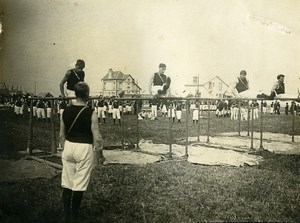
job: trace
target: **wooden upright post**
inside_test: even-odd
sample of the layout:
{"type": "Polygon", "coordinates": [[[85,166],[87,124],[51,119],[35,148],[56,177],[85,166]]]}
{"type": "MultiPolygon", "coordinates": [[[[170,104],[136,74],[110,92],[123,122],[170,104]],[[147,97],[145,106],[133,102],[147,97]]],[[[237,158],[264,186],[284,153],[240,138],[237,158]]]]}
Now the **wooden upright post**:
{"type": "Polygon", "coordinates": [[[57,153],[57,149],[55,133],[54,115],[54,100],[49,99],[51,103],[51,115],[50,119],[51,131],[51,154],[53,155],[57,153]]]}
{"type": "Polygon", "coordinates": [[[29,122],[28,129],[27,146],[27,151],[28,155],[32,155],[32,147],[33,131],[33,100],[32,98],[28,99],[30,100],[30,105],[29,122]]]}

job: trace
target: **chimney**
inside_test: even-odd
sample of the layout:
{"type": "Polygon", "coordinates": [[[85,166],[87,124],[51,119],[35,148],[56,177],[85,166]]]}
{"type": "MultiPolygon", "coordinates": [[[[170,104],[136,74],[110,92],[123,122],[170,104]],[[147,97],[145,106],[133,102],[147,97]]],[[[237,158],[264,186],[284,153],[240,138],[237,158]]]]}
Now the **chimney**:
{"type": "Polygon", "coordinates": [[[112,79],[113,77],[113,71],[111,67],[108,72],[109,76],[108,74],[108,78],[112,79]]]}

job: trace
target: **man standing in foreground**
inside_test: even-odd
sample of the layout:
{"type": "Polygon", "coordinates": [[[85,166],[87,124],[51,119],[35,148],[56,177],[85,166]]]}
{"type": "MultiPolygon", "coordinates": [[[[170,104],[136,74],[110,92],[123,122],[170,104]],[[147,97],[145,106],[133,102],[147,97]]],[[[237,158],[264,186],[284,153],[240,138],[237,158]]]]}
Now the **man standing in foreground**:
{"type": "MultiPolygon", "coordinates": [[[[68,70],[61,82],[60,85],[60,90],[62,97],[75,97],[75,85],[79,82],[84,81],[85,75],[85,74],[83,70],[85,67],[85,62],[82,60],[80,59],[76,61],[75,68],[68,70]],[[64,89],[64,84],[67,83],[66,89],[66,93],[64,89]]],[[[75,102],[75,100],[72,101],[75,102]]]]}
{"type": "Polygon", "coordinates": [[[86,191],[90,181],[90,176],[95,163],[99,159],[104,162],[105,159],[102,150],[102,138],[99,131],[98,118],[96,113],[91,108],[86,106],[89,95],[89,86],[83,82],[79,82],[74,87],[76,98],[75,102],[64,110],[60,124],[60,143],[63,149],[62,156],[62,161],[63,165],[61,186],[63,187],[63,192],[62,197],[63,201],[65,222],[70,222],[70,219],[77,223],[79,210],[83,196],[83,192],[86,191]],[[96,153],[98,157],[94,157],[96,153]]]}

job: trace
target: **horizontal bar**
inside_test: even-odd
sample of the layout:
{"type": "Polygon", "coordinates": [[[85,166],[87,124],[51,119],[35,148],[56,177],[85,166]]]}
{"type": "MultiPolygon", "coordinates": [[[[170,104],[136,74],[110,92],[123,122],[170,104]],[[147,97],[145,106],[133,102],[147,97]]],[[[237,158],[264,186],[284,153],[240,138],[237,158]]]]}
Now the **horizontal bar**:
{"type": "MultiPolygon", "coordinates": [[[[152,97],[149,97],[145,98],[117,98],[117,100],[135,101],[138,100],[151,100],[155,99],[162,100],[176,100],[189,101],[193,100],[210,101],[214,101],[225,100],[232,101],[230,100],[239,101],[247,101],[251,100],[262,101],[272,101],[276,100],[281,101],[300,100],[300,98],[278,98],[271,100],[272,99],[254,98],[202,98],[194,97],[190,98],[176,97],[166,97],[158,98],[152,97]]],[[[65,98],[59,97],[30,97],[27,99],[32,100],[63,100],[63,99],[67,100],[72,99],[76,99],[76,97],[63,97],[65,98]]],[[[99,99],[99,95],[98,97],[94,96],[88,98],[91,99],[99,99]]],[[[103,97],[103,99],[111,99],[111,97],[103,97]]]]}

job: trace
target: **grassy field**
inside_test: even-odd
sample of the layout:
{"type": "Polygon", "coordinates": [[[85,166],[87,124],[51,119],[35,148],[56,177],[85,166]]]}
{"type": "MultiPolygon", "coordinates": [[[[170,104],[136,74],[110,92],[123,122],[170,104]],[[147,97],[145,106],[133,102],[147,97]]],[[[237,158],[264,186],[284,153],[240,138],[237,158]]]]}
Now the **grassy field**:
{"type": "MultiPolygon", "coordinates": [[[[182,161],[168,161],[140,166],[132,165],[111,165],[97,167],[93,173],[91,183],[82,203],[82,214],[87,222],[168,222],[257,221],[300,222],[300,156],[294,155],[277,155],[266,152],[258,153],[266,159],[259,166],[251,167],[228,167],[195,165],[182,161]]],[[[60,180],[59,176],[49,180],[40,179],[0,184],[0,222],[59,222],[62,211],[60,180]]],[[[1,128],[0,141],[0,157],[6,159],[17,159],[16,151],[26,149],[27,127],[27,118],[17,119],[11,113],[0,111],[1,128]]],[[[136,120],[134,116],[124,116],[123,125],[113,126],[111,120],[100,126],[106,145],[120,145],[122,140],[136,142],[136,120]]],[[[139,122],[139,134],[141,138],[150,139],[157,143],[169,143],[169,121],[165,118],[161,118],[157,121],[144,120],[139,122]]],[[[291,133],[291,116],[276,116],[266,115],[264,122],[264,131],[284,133],[291,133]]],[[[34,121],[34,148],[50,150],[50,123],[39,123],[34,121]]],[[[230,132],[238,130],[237,122],[231,121],[227,118],[218,118],[212,117],[210,134],[217,134],[221,132],[230,132]]],[[[177,123],[172,124],[173,139],[185,137],[185,117],[181,125],[177,123]]],[[[197,136],[197,124],[193,125],[190,116],[189,121],[189,136],[197,136]]],[[[207,119],[201,119],[200,131],[202,139],[207,131],[207,119]]],[[[300,117],[296,117],[296,134],[300,134],[300,117]]],[[[254,129],[258,131],[260,123],[257,119],[254,123],[254,129]]],[[[241,130],[247,131],[247,122],[242,122],[241,130]]],[[[58,120],[56,120],[56,131],[58,134],[58,120]]]]}

